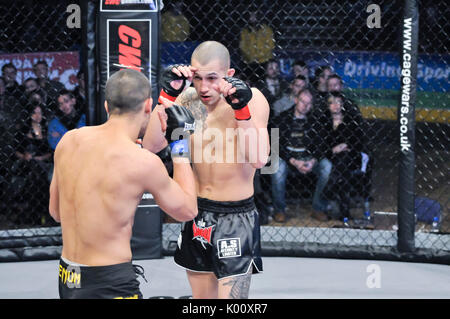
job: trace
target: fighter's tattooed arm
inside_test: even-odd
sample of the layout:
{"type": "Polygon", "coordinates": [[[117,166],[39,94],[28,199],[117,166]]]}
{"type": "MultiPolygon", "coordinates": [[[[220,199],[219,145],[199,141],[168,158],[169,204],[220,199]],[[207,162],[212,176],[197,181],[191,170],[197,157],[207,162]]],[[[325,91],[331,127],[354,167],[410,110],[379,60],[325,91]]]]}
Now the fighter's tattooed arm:
{"type": "Polygon", "coordinates": [[[206,129],[206,119],[208,115],[206,108],[199,98],[194,88],[189,88],[179,96],[175,102],[177,104],[185,107],[189,109],[192,113],[196,121],[196,126],[206,129]]]}
{"type": "Polygon", "coordinates": [[[229,298],[234,299],[248,299],[251,279],[251,274],[245,274],[247,275],[238,276],[234,277],[222,284],[225,286],[231,286],[231,289],[229,293],[229,298]]]}

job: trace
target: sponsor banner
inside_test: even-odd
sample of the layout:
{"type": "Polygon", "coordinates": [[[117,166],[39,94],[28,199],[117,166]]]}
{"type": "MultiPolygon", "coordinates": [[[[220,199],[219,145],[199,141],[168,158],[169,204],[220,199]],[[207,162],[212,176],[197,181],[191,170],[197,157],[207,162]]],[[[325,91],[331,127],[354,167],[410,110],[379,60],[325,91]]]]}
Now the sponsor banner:
{"type": "Polygon", "coordinates": [[[161,42],[161,65],[163,68],[174,64],[191,64],[191,58],[192,54],[195,49],[201,42],[193,41],[186,41],[182,42],[161,42]]]}
{"type": "Polygon", "coordinates": [[[157,0],[101,0],[100,5],[100,11],[104,11],[106,12],[110,11],[133,12],[157,12],[157,0]]]}
{"type": "Polygon", "coordinates": [[[98,32],[97,45],[99,49],[100,65],[100,87],[99,98],[101,106],[98,111],[98,122],[103,123],[108,118],[103,108],[104,102],[104,93],[106,82],[110,76],[122,69],[129,68],[142,72],[150,81],[152,88],[152,97],[155,105],[159,94],[157,77],[159,66],[159,55],[158,51],[159,35],[158,29],[159,23],[159,15],[158,8],[155,1],[133,0],[127,0],[113,1],[101,0],[97,17],[98,32]]]}
{"type": "Polygon", "coordinates": [[[78,82],[76,76],[80,68],[79,61],[79,53],[75,51],[71,51],[67,52],[43,52],[27,53],[5,54],[0,54],[0,70],[5,64],[12,63],[17,69],[17,74],[16,81],[20,84],[30,77],[35,78],[36,76],[33,71],[33,65],[40,60],[44,60],[47,62],[49,71],[49,78],[63,83],[68,90],[72,90],[77,86],[78,82]]]}
{"type": "MultiPolygon", "coordinates": [[[[315,69],[321,65],[331,65],[336,73],[340,75],[343,79],[346,87],[356,89],[383,89],[400,90],[400,83],[401,69],[399,55],[388,52],[354,52],[350,51],[340,52],[301,52],[296,52],[280,53],[281,71],[285,77],[291,77],[291,66],[295,59],[291,57],[304,60],[309,65],[312,76],[315,69]]],[[[449,92],[450,86],[448,79],[450,74],[450,55],[446,54],[434,54],[432,55],[418,54],[418,65],[417,78],[419,91],[442,92],[449,92]]]]}
{"type": "Polygon", "coordinates": [[[125,20],[119,19],[107,19],[107,40],[108,44],[107,63],[107,79],[114,73],[125,68],[134,69],[141,72],[151,80],[150,52],[151,30],[151,19],[145,19],[125,20]]]}

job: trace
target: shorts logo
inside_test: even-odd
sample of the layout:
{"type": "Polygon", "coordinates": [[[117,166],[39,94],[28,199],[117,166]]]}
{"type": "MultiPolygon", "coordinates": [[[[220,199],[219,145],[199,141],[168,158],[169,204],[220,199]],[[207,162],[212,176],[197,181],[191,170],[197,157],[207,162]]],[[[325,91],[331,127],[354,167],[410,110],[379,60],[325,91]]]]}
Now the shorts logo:
{"type": "Polygon", "coordinates": [[[184,130],[185,131],[195,131],[195,127],[196,123],[195,122],[193,123],[185,123],[184,130]]]}
{"type": "Polygon", "coordinates": [[[222,239],[217,241],[217,245],[218,255],[219,258],[224,258],[237,257],[241,256],[241,249],[240,238],[231,238],[229,239],[222,239]]]}
{"type": "Polygon", "coordinates": [[[200,241],[204,249],[206,249],[205,244],[207,244],[211,245],[211,238],[213,227],[216,225],[208,226],[210,227],[205,227],[205,223],[203,219],[198,221],[198,226],[196,223],[194,219],[193,224],[193,240],[196,239],[200,241]]]}

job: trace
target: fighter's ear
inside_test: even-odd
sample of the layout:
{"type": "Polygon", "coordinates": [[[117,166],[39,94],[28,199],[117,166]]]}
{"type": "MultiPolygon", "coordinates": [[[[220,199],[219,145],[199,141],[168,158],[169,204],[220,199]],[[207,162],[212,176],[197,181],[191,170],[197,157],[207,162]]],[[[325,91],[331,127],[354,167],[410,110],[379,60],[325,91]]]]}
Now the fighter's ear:
{"type": "Polygon", "coordinates": [[[105,99],[104,106],[107,114],[109,115],[109,111],[107,102],[105,99]]]}
{"type": "Polygon", "coordinates": [[[233,77],[234,73],[235,75],[235,70],[234,68],[230,68],[229,70],[228,68],[227,75],[229,77],[233,77]]]}
{"type": "Polygon", "coordinates": [[[144,106],[144,112],[146,113],[150,113],[152,110],[153,99],[151,97],[146,100],[145,99],[144,106]]]}

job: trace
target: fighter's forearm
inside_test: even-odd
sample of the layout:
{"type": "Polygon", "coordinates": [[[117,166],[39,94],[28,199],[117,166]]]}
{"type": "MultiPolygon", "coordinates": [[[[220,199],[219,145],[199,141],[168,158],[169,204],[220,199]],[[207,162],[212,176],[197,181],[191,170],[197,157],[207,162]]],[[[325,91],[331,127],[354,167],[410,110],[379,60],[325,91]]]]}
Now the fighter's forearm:
{"type": "Polygon", "coordinates": [[[261,168],[267,163],[269,155],[270,150],[270,146],[268,133],[266,128],[257,128],[252,119],[245,121],[237,121],[238,125],[238,134],[237,132],[238,140],[238,144],[239,150],[244,157],[246,162],[251,164],[254,168],[261,168]]]}
{"type": "Polygon", "coordinates": [[[49,192],[50,192],[49,207],[49,212],[52,217],[56,222],[60,222],[59,203],[59,195],[57,183],[56,178],[55,170],[54,170],[49,192]]]}
{"type": "Polygon", "coordinates": [[[187,216],[191,215],[192,218],[194,218],[197,212],[197,200],[196,187],[194,175],[192,169],[190,165],[189,159],[182,157],[173,157],[173,169],[174,167],[173,176],[173,180],[180,186],[183,191],[185,195],[185,203],[184,208],[188,210],[187,216]]]}
{"type": "Polygon", "coordinates": [[[161,124],[158,114],[158,110],[165,110],[161,105],[157,105],[152,112],[149,121],[145,134],[143,138],[142,146],[146,149],[154,153],[157,153],[166,147],[168,144],[164,134],[162,131],[161,124]]]}

